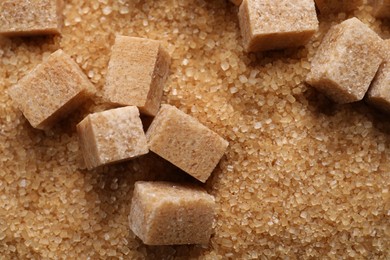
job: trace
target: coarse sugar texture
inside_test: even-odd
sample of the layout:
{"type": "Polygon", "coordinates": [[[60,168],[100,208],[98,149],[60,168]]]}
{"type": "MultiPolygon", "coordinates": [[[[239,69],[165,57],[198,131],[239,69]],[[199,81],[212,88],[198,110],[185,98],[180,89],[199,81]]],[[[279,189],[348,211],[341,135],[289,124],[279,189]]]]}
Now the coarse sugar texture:
{"type": "Polygon", "coordinates": [[[383,61],[383,39],[357,18],[351,18],[331,28],[325,37],[318,50],[311,64],[311,71],[307,78],[308,83],[322,92],[338,103],[348,103],[362,100],[383,61]]]}
{"type": "Polygon", "coordinates": [[[62,25],[62,16],[63,0],[4,0],[0,2],[0,35],[13,36],[39,35],[56,34],[60,33],[62,25]]]}
{"type": "Polygon", "coordinates": [[[374,79],[366,96],[366,101],[370,104],[386,112],[390,112],[390,63],[390,40],[386,40],[384,43],[384,62],[379,69],[374,79]]]}
{"type": "Polygon", "coordinates": [[[52,54],[44,61],[23,78],[15,85],[8,89],[9,94],[16,104],[21,110],[32,126],[35,128],[44,130],[51,127],[60,120],[79,107],[91,94],[94,87],[75,62],[65,53],[61,49],[52,54]]]}
{"type": "Polygon", "coordinates": [[[169,55],[159,41],[152,40],[144,38],[133,37],[117,35],[112,50],[106,79],[105,90],[105,95],[108,101],[115,104],[122,105],[134,105],[139,107],[140,111],[146,115],[155,116],[160,106],[163,93],[164,84],[168,76],[170,59],[169,55]]]}
{"type": "Polygon", "coordinates": [[[149,151],[138,108],[134,106],[129,106],[118,108],[95,113],[89,115],[77,125],[77,129],[85,163],[88,169],[92,169],[110,163],[115,163],[135,158],[148,153],[149,151]]]}
{"type": "Polygon", "coordinates": [[[197,179],[204,182],[208,179],[222,157],[225,153],[229,143],[216,133],[204,126],[200,122],[171,105],[162,105],[160,110],[149,128],[146,134],[150,150],[167,160],[197,179]]]}
{"type": "Polygon", "coordinates": [[[369,0],[369,4],[372,5],[373,11],[373,16],[379,18],[389,18],[390,16],[390,1],[388,0],[369,0]]]}
{"type": "Polygon", "coordinates": [[[138,1],[106,0],[68,0],[64,9],[65,21],[62,37],[0,39],[0,255],[6,259],[53,259],[57,258],[90,259],[257,259],[284,258],[297,259],[342,258],[389,259],[389,240],[390,126],[388,116],[378,113],[362,102],[346,105],[337,105],[312,88],[303,83],[310,69],[311,61],[328,29],[346,19],[356,16],[385,39],[390,38],[388,26],[371,16],[371,7],[365,6],[350,14],[320,16],[320,27],[305,48],[253,54],[244,53],[237,18],[237,7],[225,0],[138,1]],[[131,161],[88,171],[81,166],[82,157],[75,130],[77,124],[90,113],[106,110],[102,91],[112,44],[116,34],[143,37],[162,41],[172,58],[171,73],[164,90],[163,103],[173,104],[230,142],[228,152],[204,187],[216,199],[216,224],[209,246],[146,246],[130,232],[128,217],[135,180],[181,181],[188,175],[176,173],[178,169],[152,153],[131,161]],[[13,85],[57,48],[63,48],[79,65],[97,88],[97,97],[47,132],[33,130],[4,91],[13,85]]]}
{"type": "Polygon", "coordinates": [[[341,13],[350,12],[359,8],[363,4],[363,0],[315,0],[316,5],[319,10],[321,14],[325,14],[327,15],[331,13],[341,13]]]}
{"type": "Polygon", "coordinates": [[[246,51],[251,52],[297,47],[305,45],[313,35],[318,28],[318,22],[315,7],[313,0],[299,0],[295,1],[285,0],[274,1],[270,0],[244,0],[239,9],[239,18],[243,41],[246,51]]]}
{"type": "Polygon", "coordinates": [[[129,217],[130,228],[146,245],[170,245],[193,244],[201,244],[208,245],[212,230],[215,213],[215,199],[204,190],[196,186],[165,182],[148,182],[138,181],[135,185],[129,217]]]}

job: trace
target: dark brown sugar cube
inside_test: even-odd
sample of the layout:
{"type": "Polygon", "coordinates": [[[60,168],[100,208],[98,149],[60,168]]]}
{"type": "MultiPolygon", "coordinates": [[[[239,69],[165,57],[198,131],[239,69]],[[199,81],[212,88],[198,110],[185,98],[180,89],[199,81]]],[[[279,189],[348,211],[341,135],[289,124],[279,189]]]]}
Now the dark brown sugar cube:
{"type": "Polygon", "coordinates": [[[383,59],[381,52],[383,45],[383,41],[378,35],[362,22],[356,18],[351,18],[331,28],[325,37],[312,61],[311,70],[305,81],[331,98],[338,103],[348,103],[361,100],[366,93],[383,59]]]}
{"type": "Polygon", "coordinates": [[[214,132],[203,125],[195,119],[181,111],[175,107],[170,105],[163,105],[148,130],[147,135],[149,149],[194,177],[203,182],[207,180],[218,163],[224,154],[228,146],[228,142],[214,132]]]}
{"type": "Polygon", "coordinates": [[[50,34],[59,34],[62,26],[62,0],[2,0],[0,3],[0,35],[15,36],[31,35],[50,34]]]}
{"type": "Polygon", "coordinates": [[[43,129],[49,128],[58,121],[76,108],[89,97],[91,91],[94,87],[75,62],[65,53],[61,49],[50,55],[48,59],[34,69],[14,86],[9,89],[8,93],[21,110],[27,119],[34,128],[43,129]]]}
{"type": "Polygon", "coordinates": [[[350,12],[356,9],[363,4],[363,0],[315,0],[316,5],[321,14],[326,14],[333,13],[346,12],[350,12]]]}
{"type": "Polygon", "coordinates": [[[138,109],[134,106],[128,106],[91,114],[89,115],[77,125],[81,149],[83,153],[85,164],[89,170],[102,165],[128,160],[148,153],[146,138],[143,129],[138,109]]]}
{"type": "Polygon", "coordinates": [[[109,102],[123,106],[132,105],[137,106],[143,114],[155,116],[160,106],[162,97],[164,84],[168,76],[169,71],[170,57],[159,41],[142,38],[123,36],[118,35],[112,50],[111,56],[108,67],[105,88],[105,96],[109,102]]]}
{"type": "Polygon", "coordinates": [[[210,195],[205,191],[198,187],[165,182],[144,182],[140,181],[135,184],[129,218],[130,227],[134,234],[138,236],[146,245],[168,245],[191,244],[208,244],[211,235],[215,212],[215,202],[214,197],[210,195]]]}
{"type": "Polygon", "coordinates": [[[241,5],[239,11],[239,19],[244,48],[249,52],[262,51],[295,47],[302,46],[306,44],[318,28],[318,22],[315,7],[313,0],[298,0],[294,1],[288,0],[281,0],[277,1],[269,0],[244,0],[241,5]]]}

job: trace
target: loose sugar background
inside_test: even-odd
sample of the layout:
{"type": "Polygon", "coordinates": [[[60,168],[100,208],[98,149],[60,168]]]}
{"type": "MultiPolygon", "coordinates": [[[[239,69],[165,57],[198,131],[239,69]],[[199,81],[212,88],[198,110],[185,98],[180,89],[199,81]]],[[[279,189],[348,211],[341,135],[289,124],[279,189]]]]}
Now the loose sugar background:
{"type": "Polygon", "coordinates": [[[64,27],[62,37],[0,38],[0,254],[2,259],[50,258],[85,259],[221,259],[311,258],[347,258],[390,259],[390,245],[390,128],[389,117],[361,103],[345,105],[336,105],[302,82],[310,67],[310,61],[329,26],[355,15],[385,38],[389,38],[389,25],[370,17],[368,7],[362,7],[353,14],[320,17],[320,30],[305,48],[246,55],[242,48],[236,7],[224,0],[117,0],[67,0],[64,9],[64,27]],[[216,199],[218,205],[215,232],[208,246],[172,246],[156,247],[146,246],[129,231],[127,216],[129,211],[133,185],[136,180],[157,180],[194,181],[153,154],[129,162],[92,171],[85,170],[74,127],[88,113],[106,109],[100,98],[110,51],[116,33],[162,40],[172,56],[171,73],[164,92],[164,102],[175,105],[230,141],[230,147],[205,187],[216,199]],[[6,94],[7,89],[58,48],[64,49],[80,66],[97,88],[97,97],[51,130],[43,132],[32,128],[6,94]]]}

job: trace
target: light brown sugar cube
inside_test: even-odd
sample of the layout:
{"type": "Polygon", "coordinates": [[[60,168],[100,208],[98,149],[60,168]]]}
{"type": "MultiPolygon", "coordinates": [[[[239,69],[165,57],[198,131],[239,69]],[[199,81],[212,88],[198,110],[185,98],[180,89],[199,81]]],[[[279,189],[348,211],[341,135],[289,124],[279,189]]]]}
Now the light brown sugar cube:
{"type": "Polygon", "coordinates": [[[0,34],[10,36],[36,35],[43,34],[59,34],[62,26],[62,0],[2,0],[0,3],[0,34]]]}
{"type": "Polygon", "coordinates": [[[389,18],[390,16],[390,0],[371,0],[368,2],[372,5],[373,9],[373,14],[375,17],[382,18],[389,18]]]}
{"type": "Polygon", "coordinates": [[[376,75],[366,96],[366,101],[370,104],[382,110],[390,113],[390,40],[386,40],[384,43],[384,53],[385,58],[384,62],[379,69],[376,75]]]}
{"type": "Polygon", "coordinates": [[[298,0],[294,1],[288,0],[244,0],[241,5],[239,11],[239,19],[244,47],[248,52],[262,51],[295,47],[304,46],[318,29],[318,22],[315,7],[313,0],[298,0]]]}
{"type": "Polygon", "coordinates": [[[312,61],[311,67],[311,71],[307,77],[306,81],[311,85],[331,98],[338,103],[348,103],[361,100],[367,91],[382,61],[382,57],[381,53],[383,41],[378,35],[362,22],[356,18],[351,18],[331,28],[325,37],[312,61]]]}
{"type": "Polygon", "coordinates": [[[88,115],[88,116],[77,125],[79,140],[85,163],[88,169],[92,169],[102,165],[129,160],[148,153],[146,137],[143,128],[138,109],[134,106],[128,106],[109,110],[88,115]]]}
{"type": "Polygon", "coordinates": [[[169,55],[162,46],[160,42],[148,39],[124,36],[117,36],[114,46],[112,48],[111,58],[109,62],[105,88],[105,96],[109,102],[122,106],[131,105],[137,106],[143,114],[154,116],[159,109],[162,97],[164,84],[167,78],[169,71],[170,58],[169,55]]]}
{"type": "Polygon", "coordinates": [[[344,12],[348,13],[356,9],[363,4],[363,0],[315,0],[316,5],[321,14],[337,13],[344,12]]]}
{"type": "Polygon", "coordinates": [[[34,128],[42,129],[46,129],[52,126],[62,118],[75,109],[89,97],[91,91],[94,87],[75,62],[65,53],[61,49],[50,55],[48,59],[34,69],[14,86],[9,89],[8,93],[21,110],[26,118],[34,128]]]}
{"type": "Polygon", "coordinates": [[[146,133],[150,150],[162,157],[197,179],[203,182],[207,180],[218,163],[224,154],[228,146],[228,142],[214,132],[203,125],[195,119],[181,111],[175,107],[170,105],[162,105],[160,110],[146,133]]]}
{"type": "Polygon", "coordinates": [[[210,195],[205,191],[198,187],[165,182],[136,182],[135,184],[129,218],[130,227],[134,234],[138,236],[146,245],[168,245],[191,244],[208,244],[211,235],[215,212],[215,202],[214,197],[210,195]]]}

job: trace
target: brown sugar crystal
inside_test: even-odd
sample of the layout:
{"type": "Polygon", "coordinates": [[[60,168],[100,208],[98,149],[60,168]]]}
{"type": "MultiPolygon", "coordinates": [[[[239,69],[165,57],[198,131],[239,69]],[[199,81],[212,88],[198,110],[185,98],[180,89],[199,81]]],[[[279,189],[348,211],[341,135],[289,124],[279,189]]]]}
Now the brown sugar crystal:
{"type": "Polygon", "coordinates": [[[101,165],[128,160],[148,153],[147,143],[138,109],[134,106],[128,106],[109,110],[88,115],[88,116],[77,125],[77,129],[79,136],[79,140],[85,163],[88,169],[92,169],[101,165]]]}
{"type": "Polygon", "coordinates": [[[228,142],[214,132],[203,125],[195,119],[181,111],[175,107],[170,105],[163,105],[146,133],[150,150],[167,160],[202,182],[205,182],[209,177],[228,147],[228,142]]]}
{"type": "Polygon", "coordinates": [[[366,101],[370,104],[386,112],[390,112],[390,40],[384,41],[385,57],[384,63],[382,64],[375,77],[368,92],[367,91],[366,101]]]}
{"type": "Polygon", "coordinates": [[[14,86],[9,89],[8,93],[21,110],[26,118],[34,128],[41,129],[45,129],[49,128],[58,121],[76,108],[90,96],[90,92],[94,87],[75,62],[65,53],[61,49],[50,55],[48,59],[34,69],[14,86]]]}
{"type": "Polygon", "coordinates": [[[382,18],[389,18],[390,16],[390,0],[371,0],[368,2],[372,5],[373,9],[373,12],[372,12],[375,17],[382,18]]]}
{"type": "Polygon", "coordinates": [[[314,2],[311,0],[299,0],[295,1],[287,0],[274,1],[270,0],[244,0],[240,6],[239,15],[239,21],[243,39],[244,47],[248,52],[263,51],[268,50],[288,48],[302,46],[306,44],[318,28],[318,22],[314,2]]]}
{"type": "Polygon", "coordinates": [[[325,37],[318,50],[312,62],[311,69],[306,81],[311,85],[331,98],[338,103],[348,103],[361,100],[367,91],[382,61],[382,57],[381,53],[383,41],[378,35],[362,22],[356,18],[351,18],[331,28],[325,37]]]}
{"type": "Polygon", "coordinates": [[[62,26],[62,0],[2,0],[0,3],[0,35],[15,36],[49,34],[59,34],[62,26]]]}
{"type": "Polygon", "coordinates": [[[215,212],[215,198],[199,187],[189,186],[165,182],[144,182],[140,181],[135,184],[129,218],[130,228],[146,245],[168,245],[191,244],[208,244],[211,235],[215,212]]]}
{"type": "Polygon", "coordinates": [[[315,0],[316,5],[321,14],[326,14],[333,13],[346,12],[350,12],[356,9],[363,4],[363,0],[315,0]]]}
{"type": "Polygon", "coordinates": [[[105,88],[105,95],[109,102],[123,106],[130,105],[137,106],[143,114],[155,116],[160,106],[163,92],[163,85],[167,78],[169,71],[170,57],[159,41],[141,38],[122,36],[118,35],[112,50],[111,58],[109,63],[105,88]]]}

